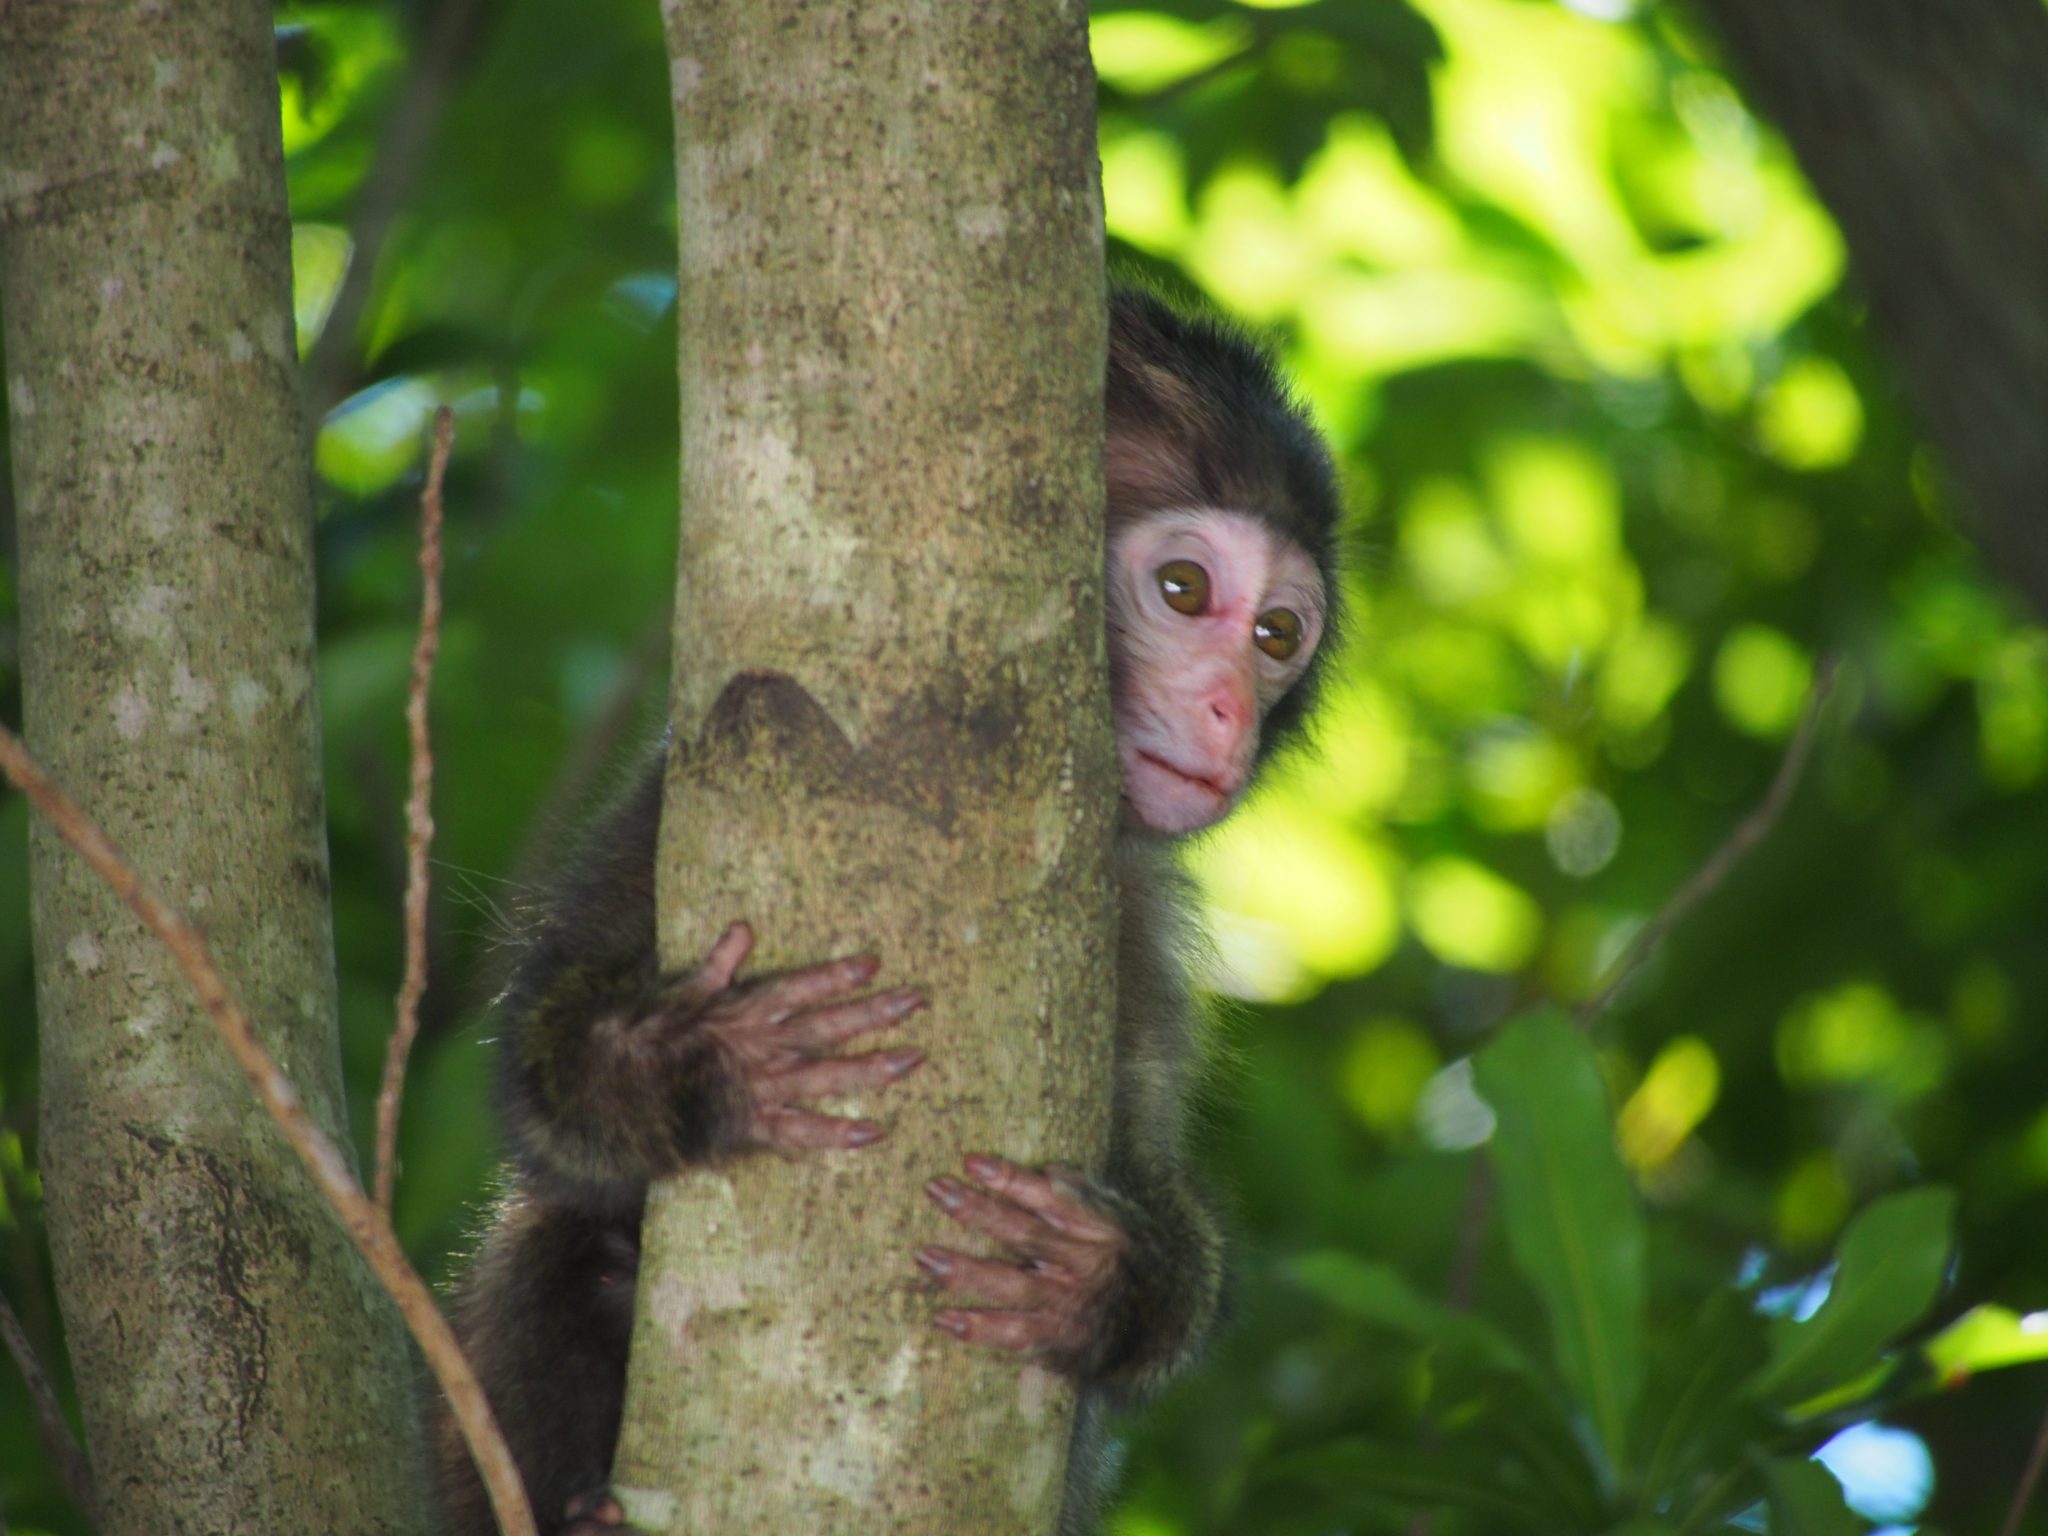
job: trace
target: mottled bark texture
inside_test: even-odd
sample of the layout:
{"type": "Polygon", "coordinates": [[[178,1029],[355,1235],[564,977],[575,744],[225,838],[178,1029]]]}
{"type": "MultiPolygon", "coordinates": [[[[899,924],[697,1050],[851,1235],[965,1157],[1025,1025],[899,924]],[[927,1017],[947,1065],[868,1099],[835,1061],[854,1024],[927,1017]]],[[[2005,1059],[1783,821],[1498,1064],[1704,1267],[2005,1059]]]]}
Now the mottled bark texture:
{"type": "Polygon", "coordinates": [[[1956,481],[1966,519],[2001,573],[2048,613],[2048,6],[2027,0],[1698,0],[1763,109],[1781,128],[1848,239],[1852,267],[1928,431],[1956,481]]]}
{"type": "Polygon", "coordinates": [[[1107,863],[1118,792],[1107,710],[1101,588],[1102,244],[1086,13],[1077,0],[679,0],[666,8],[678,126],[684,481],[671,765],[660,869],[664,962],[693,963],[732,917],[755,925],[762,968],[868,948],[933,1002],[902,1031],[931,1061],[885,1098],[853,1107],[893,1126],[878,1147],[785,1160],[756,1155],[655,1189],[617,1482],[635,1520],[660,1531],[1001,1532],[1048,1532],[1059,1505],[1072,1397],[1064,1381],[1011,1359],[973,1353],[937,1331],[912,1256],[921,1244],[958,1238],[919,1191],[969,1151],[1094,1164],[1107,1136],[1115,907],[1107,863]]]}
{"type": "MultiPolygon", "coordinates": [[[[207,929],[219,963],[327,1133],[344,1142],[313,661],[310,471],[297,404],[289,241],[269,7],[261,0],[202,5],[12,0],[0,12],[0,280],[18,513],[27,740],[158,890],[207,929]]],[[[396,1315],[243,1080],[167,955],[52,833],[39,825],[30,840],[41,1047],[40,1146],[50,1237],[108,1536],[291,1531],[414,1532],[424,1529],[405,1346],[396,1315]]]]}

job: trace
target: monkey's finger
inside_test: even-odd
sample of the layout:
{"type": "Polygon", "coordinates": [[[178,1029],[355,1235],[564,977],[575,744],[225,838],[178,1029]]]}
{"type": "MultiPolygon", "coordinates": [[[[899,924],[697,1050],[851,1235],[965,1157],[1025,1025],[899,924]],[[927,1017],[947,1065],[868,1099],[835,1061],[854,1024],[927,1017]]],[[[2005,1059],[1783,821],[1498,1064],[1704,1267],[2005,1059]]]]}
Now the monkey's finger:
{"type": "Polygon", "coordinates": [[[1066,1336],[1073,1330],[1055,1314],[1038,1310],[944,1309],[934,1315],[934,1325],[961,1341],[1022,1353],[1070,1348],[1074,1343],[1066,1336]]]}
{"type": "Polygon", "coordinates": [[[776,1104],[826,1098],[886,1085],[907,1076],[925,1062],[924,1052],[911,1048],[813,1060],[754,1080],[757,1094],[767,1092],[776,1104]]]}
{"type": "Polygon", "coordinates": [[[770,1107],[756,1111],[751,1128],[758,1141],[788,1150],[848,1150],[868,1146],[882,1138],[885,1129],[871,1121],[831,1116],[785,1107],[770,1107]]]}
{"type": "Polygon", "coordinates": [[[1115,1221],[1088,1204],[1079,1192],[1085,1185],[1072,1171],[1056,1167],[1042,1173],[988,1154],[968,1156],[964,1165],[968,1174],[981,1184],[1036,1215],[1064,1236],[1097,1243],[1117,1242],[1123,1235],[1115,1221]]]}
{"type": "Polygon", "coordinates": [[[992,1237],[1020,1254],[1033,1255],[1042,1251],[1054,1234],[1036,1216],[1012,1203],[975,1189],[943,1175],[926,1183],[925,1194],[956,1222],[992,1237]]]}
{"type": "Polygon", "coordinates": [[[744,921],[736,921],[727,927],[692,976],[692,984],[703,989],[706,996],[725,990],[731,985],[741,964],[751,950],[754,940],[750,927],[744,921]]]}
{"type": "Polygon", "coordinates": [[[914,989],[900,988],[847,1002],[805,1010],[781,1025],[776,1040],[780,1047],[809,1053],[830,1049],[892,1025],[926,1005],[926,999],[914,989]]]}
{"type": "Polygon", "coordinates": [[[831,1000],[865,985],[880,967],[874,956],[861,955],[841,958],[765,977],[750,983],[746,995],[747,1013],[771,1025],[778,1025],[797,1012],[831,1000]]]}
{"type": "Polygon", "coordinates": [[[941,1247],[926,1247],[915,1256],[920,1269],[928,1278],[945,1290],[966,1293],[1006,1308],[1033,1309],[1044,1307],[1055,1299],[1056,1286],[1044,1276],[1002,1261],[977,1257],[941,1247]]]}

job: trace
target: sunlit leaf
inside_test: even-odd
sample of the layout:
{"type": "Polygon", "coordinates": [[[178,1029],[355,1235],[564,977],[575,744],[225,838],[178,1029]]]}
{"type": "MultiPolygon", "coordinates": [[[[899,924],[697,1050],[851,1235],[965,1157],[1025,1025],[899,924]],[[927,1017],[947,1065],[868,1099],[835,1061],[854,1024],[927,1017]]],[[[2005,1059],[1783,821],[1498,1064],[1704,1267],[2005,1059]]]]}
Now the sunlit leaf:
{"type": "Polygon", "coordinates": [[[1864,418],[1861,401],[1843,369],[1824,357],[1808,357],[1795,360],[1775,381],[1759,405],[1757,427],[1760,440],[1773,456],[1794,469],[1815,470],[1841,464],[1853,456],[1861,438],[1864,418]]]}
{"type": "Polygon", "coordinates": [[[1738,627],[1724,641],[1714,663],[1714,694],[1725,718],[1738,729],[1751,735],[1774,739],[1789,734],[1799,717],[1813,675],[1809,656],[1784,633],[1765,625],[1749,624],[1738,627]]]}
{"type": "Polygon", "coordinates": [[[1477,861],[1445,856],[1428,862],[1413,872],[1407,890],[1409,912],[1418,936],[1444,961],[1482,971],[1509,973],[1525,963],[1541,941],[1542,912],[1526,893],[1477,861]]]}
{"type": "Polygon", "coordinates": [[[1620,1145],[1628,1162],[1641,1171],[1654,1170],[1668,1161],[1713,1106],[1720,1090],[1719,1061],[1711,1047],[1695,1036],[1680,1036],[1666,1042],[1621,1110],[1618,1127],[1620,1145]]]}
{"type": "Polygon", "coordinates": [[[1388,1017],[1369,1020],[1353,1032],[1342,1059],[1340,1093],[1360,1122],[1384,1136],[1398,1137],[1410,1130],[1416,1109],[1425,1088],[1441,1068],[1442,1059],[1426,1031],[1403,1019],[1388,1017]]]}
{"type": "Polygon", "coordinates": [[[1987,1303],[1970,1309],[1923,1345],[1924,1357],[1942,1378],[1956,1379],[1981,1371],[2048,1360],[2048,1313],[2035,1312],[2022,1315],[2004,1306],[1987,1303]]]}

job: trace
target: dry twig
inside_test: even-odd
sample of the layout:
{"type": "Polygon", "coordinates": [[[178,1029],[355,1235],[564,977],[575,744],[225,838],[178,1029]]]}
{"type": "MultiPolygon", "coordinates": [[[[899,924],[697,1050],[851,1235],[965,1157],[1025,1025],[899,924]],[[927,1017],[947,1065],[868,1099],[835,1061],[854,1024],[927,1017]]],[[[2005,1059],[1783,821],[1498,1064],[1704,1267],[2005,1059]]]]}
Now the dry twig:
{"type": "Polygon", "coordinates": [[[1585,1029],[1611,1002],[1662,941],[1704,899],[1715,891],[1733,870],[1775,827],[1802,775],[1817,729],[1819,716],[1833,688],[1840,658],[1829,652],[1820,658],[1798,725],[1763,800],[1744,818],[1696,871],[1666,901],[1659,911],[1639,930],[1593,992],[1575,1011],[1575,1023],[1585,1029]]]}
{"type": "Polygon", "coordinates": [[[431,459],[421,499],[421,538],[419,560],[422,578],[421,617],[411,664],[407,709],[411,764],[407,822],[407,874],[404,899],[405,963],[378,1101],[374,1178],[375,1203],[388,1219],[392,1211],[396,1171],[396,1144],[406,1065],[419,1028],[419,1006],[427,981],[428,856],[434,831],[431,813],[433,763],[428,734],[429,685],[440,639],[443,505],[442,488],[453,439],[453,412],[445,405],[436,413],[431,459]]]}
{"type": "Polygon", "coordinates": [[[2000,1536],[2017,1536],[2048,1457],[2048,1415],[2044,1413],[2019,1482],[2015,1489],[2006,1517],[2000,1528],[2000,1536]]]}
{"type": "Polygon", "coordinates": [[[0,1297],[0,1335],[24,1380],[33,1403],[38,1432],[46,1454],[58,1470],[73,1501],[94,1529],[102,1522],[90,1464],[72,1434],[54,1390],[21,1322],[4,1297],[0,1297]]]}
{"type": "Polygon", "coordinates": [[[449,1400],[459,1427],[473,1455],[504,1536],[538,1536],[520,1476],[479,1383],[425,1284],[409,1263],[388,1221],[361,1189],[344,1155],[313,1121],[298,1092],[263,1045],[214,964],[202,934],[148,888],[102,832],[47,776],[13,733],[0,726],[0,769],[164,945],[189,981],[245,1076],[399,1309],[449,1400]]]}

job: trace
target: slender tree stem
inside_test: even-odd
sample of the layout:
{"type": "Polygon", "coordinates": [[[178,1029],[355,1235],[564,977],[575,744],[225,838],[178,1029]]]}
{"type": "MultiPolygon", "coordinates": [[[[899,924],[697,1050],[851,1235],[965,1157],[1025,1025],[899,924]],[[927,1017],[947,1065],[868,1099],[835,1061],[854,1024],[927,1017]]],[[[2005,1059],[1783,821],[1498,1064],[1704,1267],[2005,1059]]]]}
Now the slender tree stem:
{"type": "Polygon", "coordinates": [[[181,969],[246,1077],[382,1284],[392,1296],[450,1402],[485,1483],[504,1536],[538,1536],[520,1476],[481,1387],[426,1285],[409,1263],[388,1220],[363,1192],[344,1153],[317,1127],[294,1086],[264,1046],[215,965],[203,935],[147,887],[96,824],[51,781],[13,733],[0,726],[0,769],[163,945],[181,969]]]}

